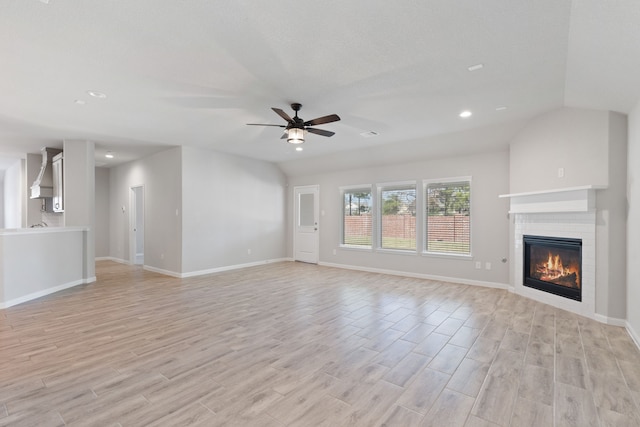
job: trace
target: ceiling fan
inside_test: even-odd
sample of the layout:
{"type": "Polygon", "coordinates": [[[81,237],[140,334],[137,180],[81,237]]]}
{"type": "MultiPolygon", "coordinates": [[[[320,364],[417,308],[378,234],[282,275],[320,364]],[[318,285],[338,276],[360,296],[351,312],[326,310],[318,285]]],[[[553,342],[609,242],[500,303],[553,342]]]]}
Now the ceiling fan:
{"type": "Polygon", "coordinates": [[[286,121],[288,125],[262,124],[251,123],[246,125],[263,126],[271,126],[285,128],[285,132],[281,139],[287,139],[287,142],[294,144],[300,144],[304,142],[304,135],[305,131],[315,134],[327,137],[333,136],[336,132],[313,128],[313,126],[339,121],[340,117],[335,114],[328,115],[311,120],[305,121],[298,116],[298,111],[301,109],[302,105],[298,103],[292,103],[291,107],[295,112],[293,119],[281,109],[272,107],[272,110],[286,121]]]}

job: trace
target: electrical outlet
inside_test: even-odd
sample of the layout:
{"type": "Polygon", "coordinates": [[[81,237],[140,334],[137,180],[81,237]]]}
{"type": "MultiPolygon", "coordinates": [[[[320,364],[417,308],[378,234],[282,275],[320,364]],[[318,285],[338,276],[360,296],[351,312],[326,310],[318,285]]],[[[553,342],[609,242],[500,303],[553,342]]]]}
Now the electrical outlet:
{"type": "Polygon", "coordinates": [[[480,269],[482,268],[482,264],[481,261],[476,261],[475,266],[476,269],[480,269]]]}
{"type": "Polygon", "coordinates": [[[563,178],[564,176],[565,171],[563,167],[559,167],[561,168],[558,168],[558,176],[559,178],[563,178]]]}
{"type": "Polygon", "coordinates": [[[487,270],[491,270],[491,266],[492,267],[490,262],[486,262],[485,265],[485,269],[487,270]]]}
{"type": "Polygon", "coordinates": [[[248,249],[247,252],[248,255],[251,255],[251,249],[248,249]]]}

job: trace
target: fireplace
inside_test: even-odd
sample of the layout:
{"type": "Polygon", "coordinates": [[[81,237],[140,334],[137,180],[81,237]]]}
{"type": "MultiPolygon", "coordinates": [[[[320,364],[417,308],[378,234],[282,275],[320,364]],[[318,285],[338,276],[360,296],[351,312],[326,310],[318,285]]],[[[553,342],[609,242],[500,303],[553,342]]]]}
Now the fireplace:
{"type": "Polygon", "coordinates": [[[523,285],[533,288],[578,301],[582,301],[582,240],[578,239],[523,235],[524,250],[523,255],[523,285]]]}

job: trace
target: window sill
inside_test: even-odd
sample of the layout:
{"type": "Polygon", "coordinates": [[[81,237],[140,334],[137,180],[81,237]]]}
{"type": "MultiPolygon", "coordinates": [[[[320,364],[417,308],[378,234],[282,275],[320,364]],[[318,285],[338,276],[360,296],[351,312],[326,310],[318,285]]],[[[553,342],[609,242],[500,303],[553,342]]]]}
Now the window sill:
{"type": "Polygon", "coordinates": [[[378,253],[385,253],[390,254],[405,255],[416,256],[417,254],[416,250],[410,250],[412,249],[407,250],[403,249],[393,249],[381,248],[377,248],[376,251],[378,253]]]}
{"type": "Polygon", "coordinates": [[[466,260],[471,261],[474,257],[470,254],[456,254],[452,253],[430,252],[424,251],[420,254],[425,257],[442,258],[451,259],[466,260]]]}
{"type": "Polygon", "coordinates": [[[372,252],[373,250],[371,246],[367,246],[351,245],[340,244],[339,247],[341,249],[359,251],[372,252]]]}

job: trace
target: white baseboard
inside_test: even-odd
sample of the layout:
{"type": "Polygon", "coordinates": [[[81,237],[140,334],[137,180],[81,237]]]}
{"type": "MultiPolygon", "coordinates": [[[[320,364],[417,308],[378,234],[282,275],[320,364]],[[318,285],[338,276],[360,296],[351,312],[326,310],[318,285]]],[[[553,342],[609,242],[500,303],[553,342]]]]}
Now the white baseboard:
{"type": "Polygon", "coordinates": [[[638,348],[639,350],[640,348],[640,336],[627,321],[625,325],[625,327],[627,331],[638,348]]]}
{"type": "Polygon", "coordinates": [[[613,318],[596,313],[594,316],[594,320],[596,320],[602,323],[610,325],[623,327],[627,327],[627,323],[626,319],[613,318]]]}
{"type": "Polygon", "coordinates": [[[182,275],[179,273],[154,267],[146,265],[143,265],[143,269],[149,271],[169,276],[177,278],[182,278],[182,275]]]}
{"type": "MultiPolygon", "coordinates": [[[[285,261],[293,261],[293,258],[280,258],[276,259],[263,260],[250,263],[231,265],[183,273],[176,272],[147,265],[143,265],[143,269],[149,271],[177,278],[185,278],[198,276],[226,271],[239,269],[285,261]]],[[[101,260],[108,260],[128,265],[132,265],[128,261],[112,257],[101,257],[100,259],[96,258],[96,261],[101,260]]]]}
{"type": "Polygon", "coordinates": [[[131,263],[129,261],[121,259],[114,257],[106,256],[108,257],[97,257],[96,256],[95,261],[111,261],[127,265],[131,265],[131,263]]]}
{"type": "Polygon", "coordinates": [[[248,263],[219,267],[204,270],[200,270],[191,272],[183,273],[179,276],[175,276],[178,277],[185,278],[210,274],[226,271],[240,269],[262,265],[273,263],[287,261],[292,260],[288,258],[279,258],[277,259],[271,259],[248,263]]]}
{"type": "Polygon", "coordinates": [[[460,278],[408,272],[403,271],[382,269],[357,266],[343,264],[339,264],[323,262],[319,262],[318,265],[337,268],[384,274],[406,277],[425,279],[446,282],[493,288],[502,289],[508,289],[510,285],[501,283],[473,280],[460,278]]]}
{"type": "Polygon", "coordinates": [[[0,309],[4,309],[48,295],[57,292],[73,287],[84,284],[90,283],[95,280],[95,276],[93,280],[89,279],[81,279],[57,286],[49,288],[35,292],[16,298],[0,303],[0,309]]]}

